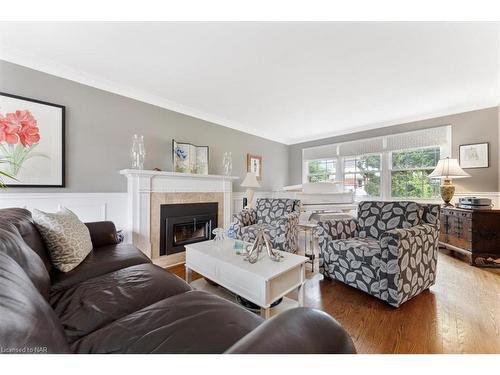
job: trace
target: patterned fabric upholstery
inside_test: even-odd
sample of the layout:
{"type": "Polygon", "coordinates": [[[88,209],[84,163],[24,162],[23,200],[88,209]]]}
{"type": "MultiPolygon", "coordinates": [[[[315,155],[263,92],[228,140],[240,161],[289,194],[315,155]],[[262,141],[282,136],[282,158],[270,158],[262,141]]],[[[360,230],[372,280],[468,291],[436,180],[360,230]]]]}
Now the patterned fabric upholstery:
{"type": "Polygon", "coordinates": [[[422,217],[424,208],[420,205],[414,202],[403,201],[395,202],[369,201],[371,202],[361,202],[358,209],[359,231],[359,236],[363,238],[366,237],[371,237],[379,239],[385,231],[398,228],[409,228],[419,224],[422,217]]]}
{"type": "Polygon", "coordinates": [[[298,231],[297,227],[300,213],[300,200],[282,199],[266,199],[258,199],[256,209],[245,209],[235,215],[231,228],[235,233],[237,239],[249,242],[253,242],[260,227],[264,227],[265,233],[269,236],[274,248],[289,252],[296,253],[298,249],[298,231]]]}
{"type": "Polygon", "coordinates": [[[316,233],[320,247],[320,272],[327,278],[336,279],[370,294],[396,307],[427,289],[435,283],[438,243],[440,205],[423,205],[412,202],[361,202],[359,206],[358,219],[333,220],[319,223],[316,233]]]}

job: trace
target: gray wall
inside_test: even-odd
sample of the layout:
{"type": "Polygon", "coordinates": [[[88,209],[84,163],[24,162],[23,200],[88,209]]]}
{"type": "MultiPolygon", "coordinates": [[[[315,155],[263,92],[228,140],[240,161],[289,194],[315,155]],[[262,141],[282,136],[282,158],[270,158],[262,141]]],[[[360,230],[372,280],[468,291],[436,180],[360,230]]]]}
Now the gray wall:
{"type": "MultiPolygon", "coordinates": [[[[129,167],[129,148],[133,133],[144,134],[147,155],[144,168],[149,169],[157,167],[163,170],[172,171],[171,139],[210,146],[210,174],[223,174],[222,160],[224,152],[231,151],[233,158],[233,175],[243,177],[246,172],[246,153],[263,155],[263,171],[262,190],[272,190],[286,185],[288,181],[288,150],[286,145],[271,141],[144,103],[3,61],[0,61],[0,91],[8,93],[55,103],[66,106],[66,188],[52,189],[11,188],[8,192],[118,192],[126,190],[125,177],[118,174],[119,170],[129,167]]],[[[239,186],[241,179],[233,184],[235,190],[242,190],[239,186]]]]}
{"type": "Polygon", "coordinates": [[[473,177],[465,179],[458,179],[454,182],[457,187],[457,192],[495,192],[500,190],[499,161],[499,107],[493,107],[485,109],[446,116],[408,123],[372,130],[355,133],[297,144],[289,146],[289,184],[300,184],[302,180],[302,149],[314,146],[380,136],[401,132],[416,130],[443,125],[452,125],[452,157],[458,158],[459,144],[490,142],[490,167],[481,169],[469,169],[465,170],[473,177]]]}

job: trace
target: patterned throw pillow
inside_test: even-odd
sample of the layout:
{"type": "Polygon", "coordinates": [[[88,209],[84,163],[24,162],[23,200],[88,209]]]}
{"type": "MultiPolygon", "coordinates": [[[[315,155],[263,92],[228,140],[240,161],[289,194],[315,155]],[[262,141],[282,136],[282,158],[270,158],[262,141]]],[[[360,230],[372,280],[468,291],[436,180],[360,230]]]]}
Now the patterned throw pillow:
{"type": "Polygon", "coordinates": [[[58,213],[48,213],[37,210],[33,210],[33,219],[42,236],[49,253],[52,264],[59,270],[63,272],[69,272],[81,263],[92,250],[92,244],[90,234],[88,229],[83,222],[81,222],[75,214],[66,208],[62,208],[58,213]]]}

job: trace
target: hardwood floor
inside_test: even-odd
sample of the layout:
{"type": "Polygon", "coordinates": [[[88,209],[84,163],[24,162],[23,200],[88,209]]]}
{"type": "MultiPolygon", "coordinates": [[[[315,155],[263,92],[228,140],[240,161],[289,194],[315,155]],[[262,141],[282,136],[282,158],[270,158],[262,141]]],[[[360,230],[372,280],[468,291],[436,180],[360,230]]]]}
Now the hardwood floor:
{"type": "MultiPolygon", "coordinates": [[[[500,353],[500,269],[489,269],[472,267],[463,261],[441,252],[438,262],[438,274],[436,284],[427,291],[404,304],[398,309],[393,308],[371,296],[337,281],[323,280],[321,275],[309,272],[305,295],[305,305],[326,311],[341,323],[351,335],[359,353],[500,353]]],[[[184,266],[176,266],[168,269],[184,278],[184,266]]]]}

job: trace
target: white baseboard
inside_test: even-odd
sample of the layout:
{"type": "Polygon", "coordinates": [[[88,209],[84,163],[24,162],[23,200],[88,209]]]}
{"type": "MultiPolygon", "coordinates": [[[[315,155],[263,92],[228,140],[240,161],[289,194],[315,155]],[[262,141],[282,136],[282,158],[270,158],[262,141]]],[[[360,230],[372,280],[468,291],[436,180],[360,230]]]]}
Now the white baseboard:
{"type": "Polygon", "coordinates": [[[21,207],[31,210],[35,208],[49,212],[55,212],[61,207],[65,207],[76,213],[82,221],[87,222],[107,220],[113,221],[118,229],[122,229],[126,227],[127,193],[14,193],[2,192],[0,195],[0,208],[21,207]]]}

